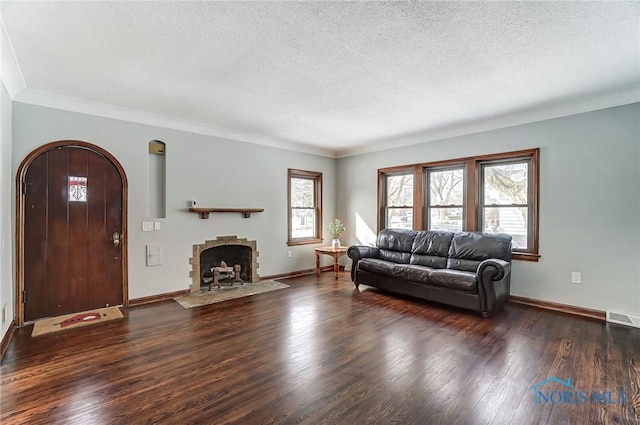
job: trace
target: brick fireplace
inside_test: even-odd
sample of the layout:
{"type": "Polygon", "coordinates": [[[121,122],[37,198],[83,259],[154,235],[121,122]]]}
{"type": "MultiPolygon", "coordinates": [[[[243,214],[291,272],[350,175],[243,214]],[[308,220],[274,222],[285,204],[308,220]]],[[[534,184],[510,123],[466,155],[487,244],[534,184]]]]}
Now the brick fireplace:
{"type": "Polygon", "coordinates": [[[257,258],[259,254],[257,250],[257,246],[256,241],[249,241],[245,238],[239,238],[236,236],[220,236],[213,240],[208,240],[201,244],[193,245],[193,257],[189,260],[192,267],[189,274],[191,278],[192,282],[190,289],[191,294],[195,294],[203,287],[209,286],[205,281],[205,274],[210,273],[212,267],[220,267],[221,262],[225,262],[229,266],[233,266],[238,263],[241,267],[241,277],[244,282],[259,282],[259,276],[257,272],[258,266],[257,258]]]}

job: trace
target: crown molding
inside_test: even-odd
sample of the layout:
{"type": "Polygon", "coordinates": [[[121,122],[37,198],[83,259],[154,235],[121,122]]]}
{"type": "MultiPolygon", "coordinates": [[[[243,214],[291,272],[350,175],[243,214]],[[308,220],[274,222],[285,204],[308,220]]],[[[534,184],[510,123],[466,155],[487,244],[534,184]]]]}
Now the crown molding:
{"type": "Polygon", "coordinates": [[[270,140],[257,136],[249,137],[201,123],[145,112],[24,88],[24,81],[16,61],[14,70],[10,74],[12,78],[5,81],[3,72],[3,80],[13,101],[113,119],[166,128],[225,139],[238,142],[250,143],[303,153],[332,158],[341,158],[392,149],[521,125],[580,114],[640,102],[640,89],[636,86],[617,92],[610,92],[575,100],[561,100],[474,121],[454,123],[438,128],[381,140],[373,140],[352,149],[336,150],[284,141],[270,140]]]}
{"type": "Polygon", "coordinates": [[[14,51],[13,47],[6,31],[5,25],[1,15],[0,16],[0,58],[1,62],[0,71],[0,79],[4,84],[11,99],[15,99],[16,95],[21,91],[26,89],[26,84],[14,51]]]}
{"type": "Polygon", "coordinates": [[[182,131],[221,138],[232,141],[256,144],[281,149],[288,150],[320,156],[335,158],[335,152],[330,149],[284,141],[266,139],[260,136],[248,137],[209,125],[167,116],[110,105],[31,89],[27,89],[19,91],[13,100],[22,103],[102,117],[182,131]]]}
{"type": "Polygon", "coordinates": [[[640,102],[640,85],[633,85],[627,88],[616,91],[603,93],[598,95],[586,96],[574,99],[563,99],[513,111],[503,114],[467,122],[453,123],[437,128],[381,140],[374,140],[351,149],[340,150],[336,152],[336,158],[342,158],[419,144],[478,133],[533,123],[611,108],[640,102]]]}

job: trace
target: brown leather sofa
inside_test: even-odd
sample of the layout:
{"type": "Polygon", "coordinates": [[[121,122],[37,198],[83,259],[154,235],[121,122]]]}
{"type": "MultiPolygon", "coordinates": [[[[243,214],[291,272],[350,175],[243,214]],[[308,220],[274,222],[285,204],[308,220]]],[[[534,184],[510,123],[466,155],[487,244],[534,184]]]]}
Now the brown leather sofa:
{"type": "Polygon", "coordinates": [[[384,229],[377,236],[376,246],[351,246],[348,250],[348,255],[352,260],[351,277],[357,289],[361,283],[393,293],[401,294],[477,311],[486,317],[497,311],[507,302],[510,290],[512,236],[506,234],[494,233],[433,231],[417,231],[401,229],[384,229]]]}

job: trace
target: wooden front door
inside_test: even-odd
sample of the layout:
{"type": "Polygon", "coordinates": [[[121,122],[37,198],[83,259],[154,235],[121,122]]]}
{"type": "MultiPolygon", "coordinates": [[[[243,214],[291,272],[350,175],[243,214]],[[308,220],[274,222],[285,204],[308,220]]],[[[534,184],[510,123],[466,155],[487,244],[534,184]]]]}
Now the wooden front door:
{"type": "Polygon", "coordinates": [[[24,305],[24,321],[123,304],[123,247],[122,234],[123,182],[120,174],[110,159],[100,153],[85,146],[71,146],[56,146],[40,154],[29,165],[22,184],[24,217],[23,226],[23,273],[24,291],[21,298],[24,305]]]}

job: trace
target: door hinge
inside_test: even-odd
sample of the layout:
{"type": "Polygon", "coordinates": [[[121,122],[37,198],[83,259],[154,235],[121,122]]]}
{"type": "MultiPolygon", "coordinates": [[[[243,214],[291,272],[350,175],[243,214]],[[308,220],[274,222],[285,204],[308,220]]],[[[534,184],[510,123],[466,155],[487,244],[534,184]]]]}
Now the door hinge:
{"type": "Polygon", "coordinates": [[[22,299],[23,304],[26,304],[27,298],[27,291],[25,290],[22,291],[22,295],[23,301],[22,299]]]}

